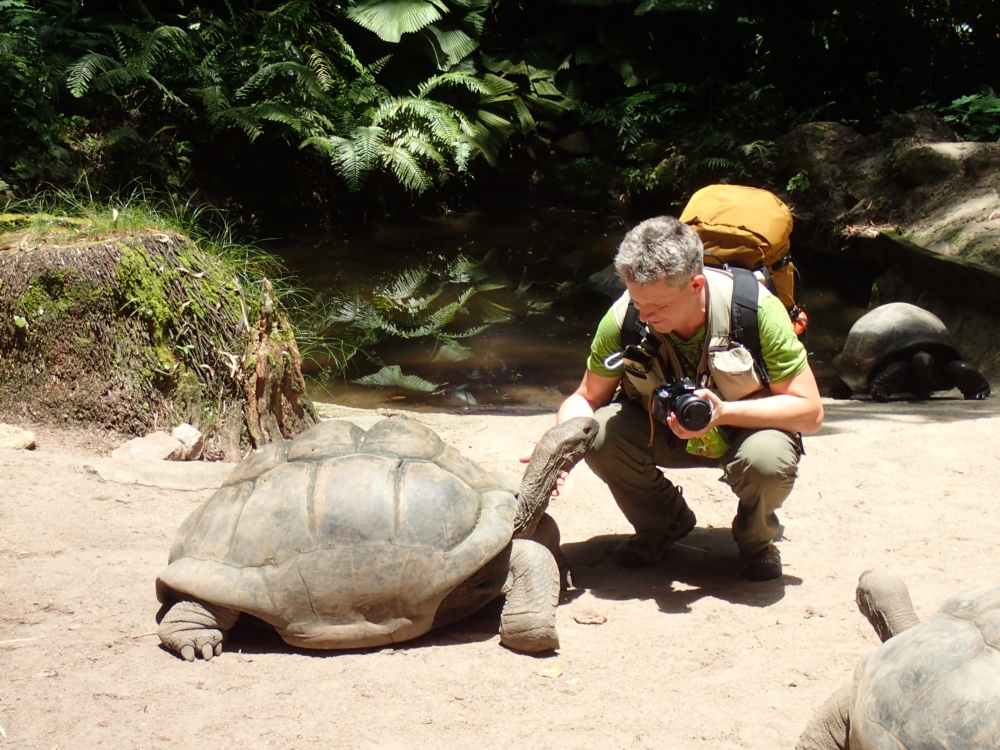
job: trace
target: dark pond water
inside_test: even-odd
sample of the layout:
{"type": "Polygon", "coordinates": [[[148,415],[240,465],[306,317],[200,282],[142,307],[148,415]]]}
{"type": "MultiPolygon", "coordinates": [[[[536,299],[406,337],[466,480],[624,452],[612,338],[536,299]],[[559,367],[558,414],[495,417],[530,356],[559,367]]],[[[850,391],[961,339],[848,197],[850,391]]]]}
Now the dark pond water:
{"type": "MultiPolygon", "coordinates": [[[[449,303],[461,302],[461,312],[441,330],[446,334],[474,330],[489,322],[484,331],[456,341],[469,349],[465,360],[449,361],[435,337],[404,339],[390,335],[371,348],[375,358],[355,357],[345,376],[324,379],[319,368],[311,365],[311,397],[317,401],[369,408],[388,405],[414,410],[452,410],[460,408],[497,408],[553,410],[579,385],[594,330],[612,300],[592,288],[587,277],[610,264],[620,240],[633,222],[606,214],[559,209],[541,209],[511,213],[480,213],[374,228],[360,234],[288,237],[268,245],[302,281],[324,294],[370,297],[372,289],[388,285],[407,269],[428,268],[432,274],[409,298],[411,305],[438,290],[442,293],[413,320],[398,311],[379,313],[409,331],[449,303]],[[371,387],[352,382],[387,365],[398,365],[404,375],[416,375],[440,387],[435,395],[395,387],[371,387]],[[478,291],[467,301],[459,296],[475,287],[478,291]]],[[[792,246],[804,279],[804,300],[811,319],[806,343],[814,370],[823,387],[831,381],[830,361],[853,322],[863,313],[872,280],[846,273],[832,261],[792,246]]]]}

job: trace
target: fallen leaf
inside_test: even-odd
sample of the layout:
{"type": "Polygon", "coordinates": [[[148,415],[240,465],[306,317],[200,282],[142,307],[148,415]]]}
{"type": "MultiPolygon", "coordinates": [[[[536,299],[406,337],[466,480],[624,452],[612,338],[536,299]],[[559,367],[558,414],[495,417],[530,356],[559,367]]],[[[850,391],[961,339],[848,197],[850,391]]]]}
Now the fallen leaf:
{"type": "Polygon", "coordinates": [[[540,675],[545,677],[552,678],[556,678],[562,675],[565,671],[563,667],[556,665],[552,665],[554,666],[547,667],[539,672],[540,675]]]}
{"type": "Polygon", "coordinates": [[[785,682],[784,684],[789,687],[798,687],[797,683],[793,681],[788,681],[790,682],[785,682]]]}
{"type": "Polygon", "coordinates": [[[406,399],[406,396],[402,395],[394,395],[386,398],[385,400],[391,402],[396,402],[401,401],[406,399]]]}
{"type": "Polygon", "coordinates": [[[573,615],[573,619],[579,624],[592,625],[600,625],[607,622],[607,618],[603,614],[588,610],[584,610],[573,615]]]}

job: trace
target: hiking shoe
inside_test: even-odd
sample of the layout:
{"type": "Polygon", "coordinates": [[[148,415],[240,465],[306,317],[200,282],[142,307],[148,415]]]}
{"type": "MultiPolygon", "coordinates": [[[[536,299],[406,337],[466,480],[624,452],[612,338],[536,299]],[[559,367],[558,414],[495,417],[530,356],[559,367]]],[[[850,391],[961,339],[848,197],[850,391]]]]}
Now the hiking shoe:
{"type": "Polygon", "coordinates": [[[782,565],[779,550],[773,543],[768,543],[765,547],[754,553],[740,554],[738,568],[742,576],[752,581],[765,581],[777,579],[782,576],[782,565]]]}
{"type": "Polygon", "coordinates": [[[685,508],[680,520],[676,523],[658,548],[653,548],[635,535],[617,546],[612,554],[617,565],[628,568],[641,568],[653,565],[663,560],[668,553],[671,545],[689,534],[696,524],[695,514],[689,508],[685,508]]]}

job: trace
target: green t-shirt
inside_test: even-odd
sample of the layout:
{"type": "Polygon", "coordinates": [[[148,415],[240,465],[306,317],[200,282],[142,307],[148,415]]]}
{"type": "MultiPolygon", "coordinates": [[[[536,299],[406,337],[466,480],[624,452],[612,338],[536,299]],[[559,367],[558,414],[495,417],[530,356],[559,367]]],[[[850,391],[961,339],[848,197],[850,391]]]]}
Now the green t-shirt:
{"type": "MultiPolygon", "coordinates": [[[[788,380],[804,371],[807,365],[807,353],[794,332],[788,314],[778,297],[770,294],[761,294],[758,304],[758,325],[761,344],[761,354],[769,379],[773,384],[788,380]]],[[[602,377],[617,377],[623,374],[620,368],[613,370],[606,368],[603,362],[611,355],[622,350],[621,329],[615,318],[613,306],[599,324],[587,363],[587,369],[602,377]]],[[[694,377],[703,350],[706,331],[703,325],[690,340],[685,340],[672,333],[667,334],[674,345],[687,376],[694,377]]]]}

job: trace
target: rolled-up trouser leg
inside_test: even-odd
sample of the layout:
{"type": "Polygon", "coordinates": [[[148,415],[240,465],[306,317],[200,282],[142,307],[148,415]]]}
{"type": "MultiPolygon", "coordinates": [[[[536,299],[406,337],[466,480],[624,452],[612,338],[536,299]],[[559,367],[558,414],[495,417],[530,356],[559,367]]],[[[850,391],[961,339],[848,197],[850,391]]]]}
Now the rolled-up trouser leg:
{"type": "Polygon", "coordinates": [[[739,498],[738,510],[732,526],[733,536],[742,552],[752,554],[762,549],[772,540],[780,535],[782,528],[775,513],[790,493],[797,475],[797,467],[801,453],[799,438],[791,433],[770,429],[760,430],[741,430],[736,433],[733,445],[723,460],[724,474],[720,481],[727,483],[739,498]]]}
{"type": "Polygon", "coordinates": [[[718,461],[689,454],[684,450],[686,443],[675,437],[664,423],[656,425],[654,442],[650,448],[650,425],[648,413],[632,403],[617,402],[601,408],[594,415],[601,427],[597,439],[584,458],[593,472],[607,484],[616,502],[642,541],[657,550],[687,512],[687,505],[673,484],[665,478],[658,465],[673,468],[718,467],[718,461]]]}

